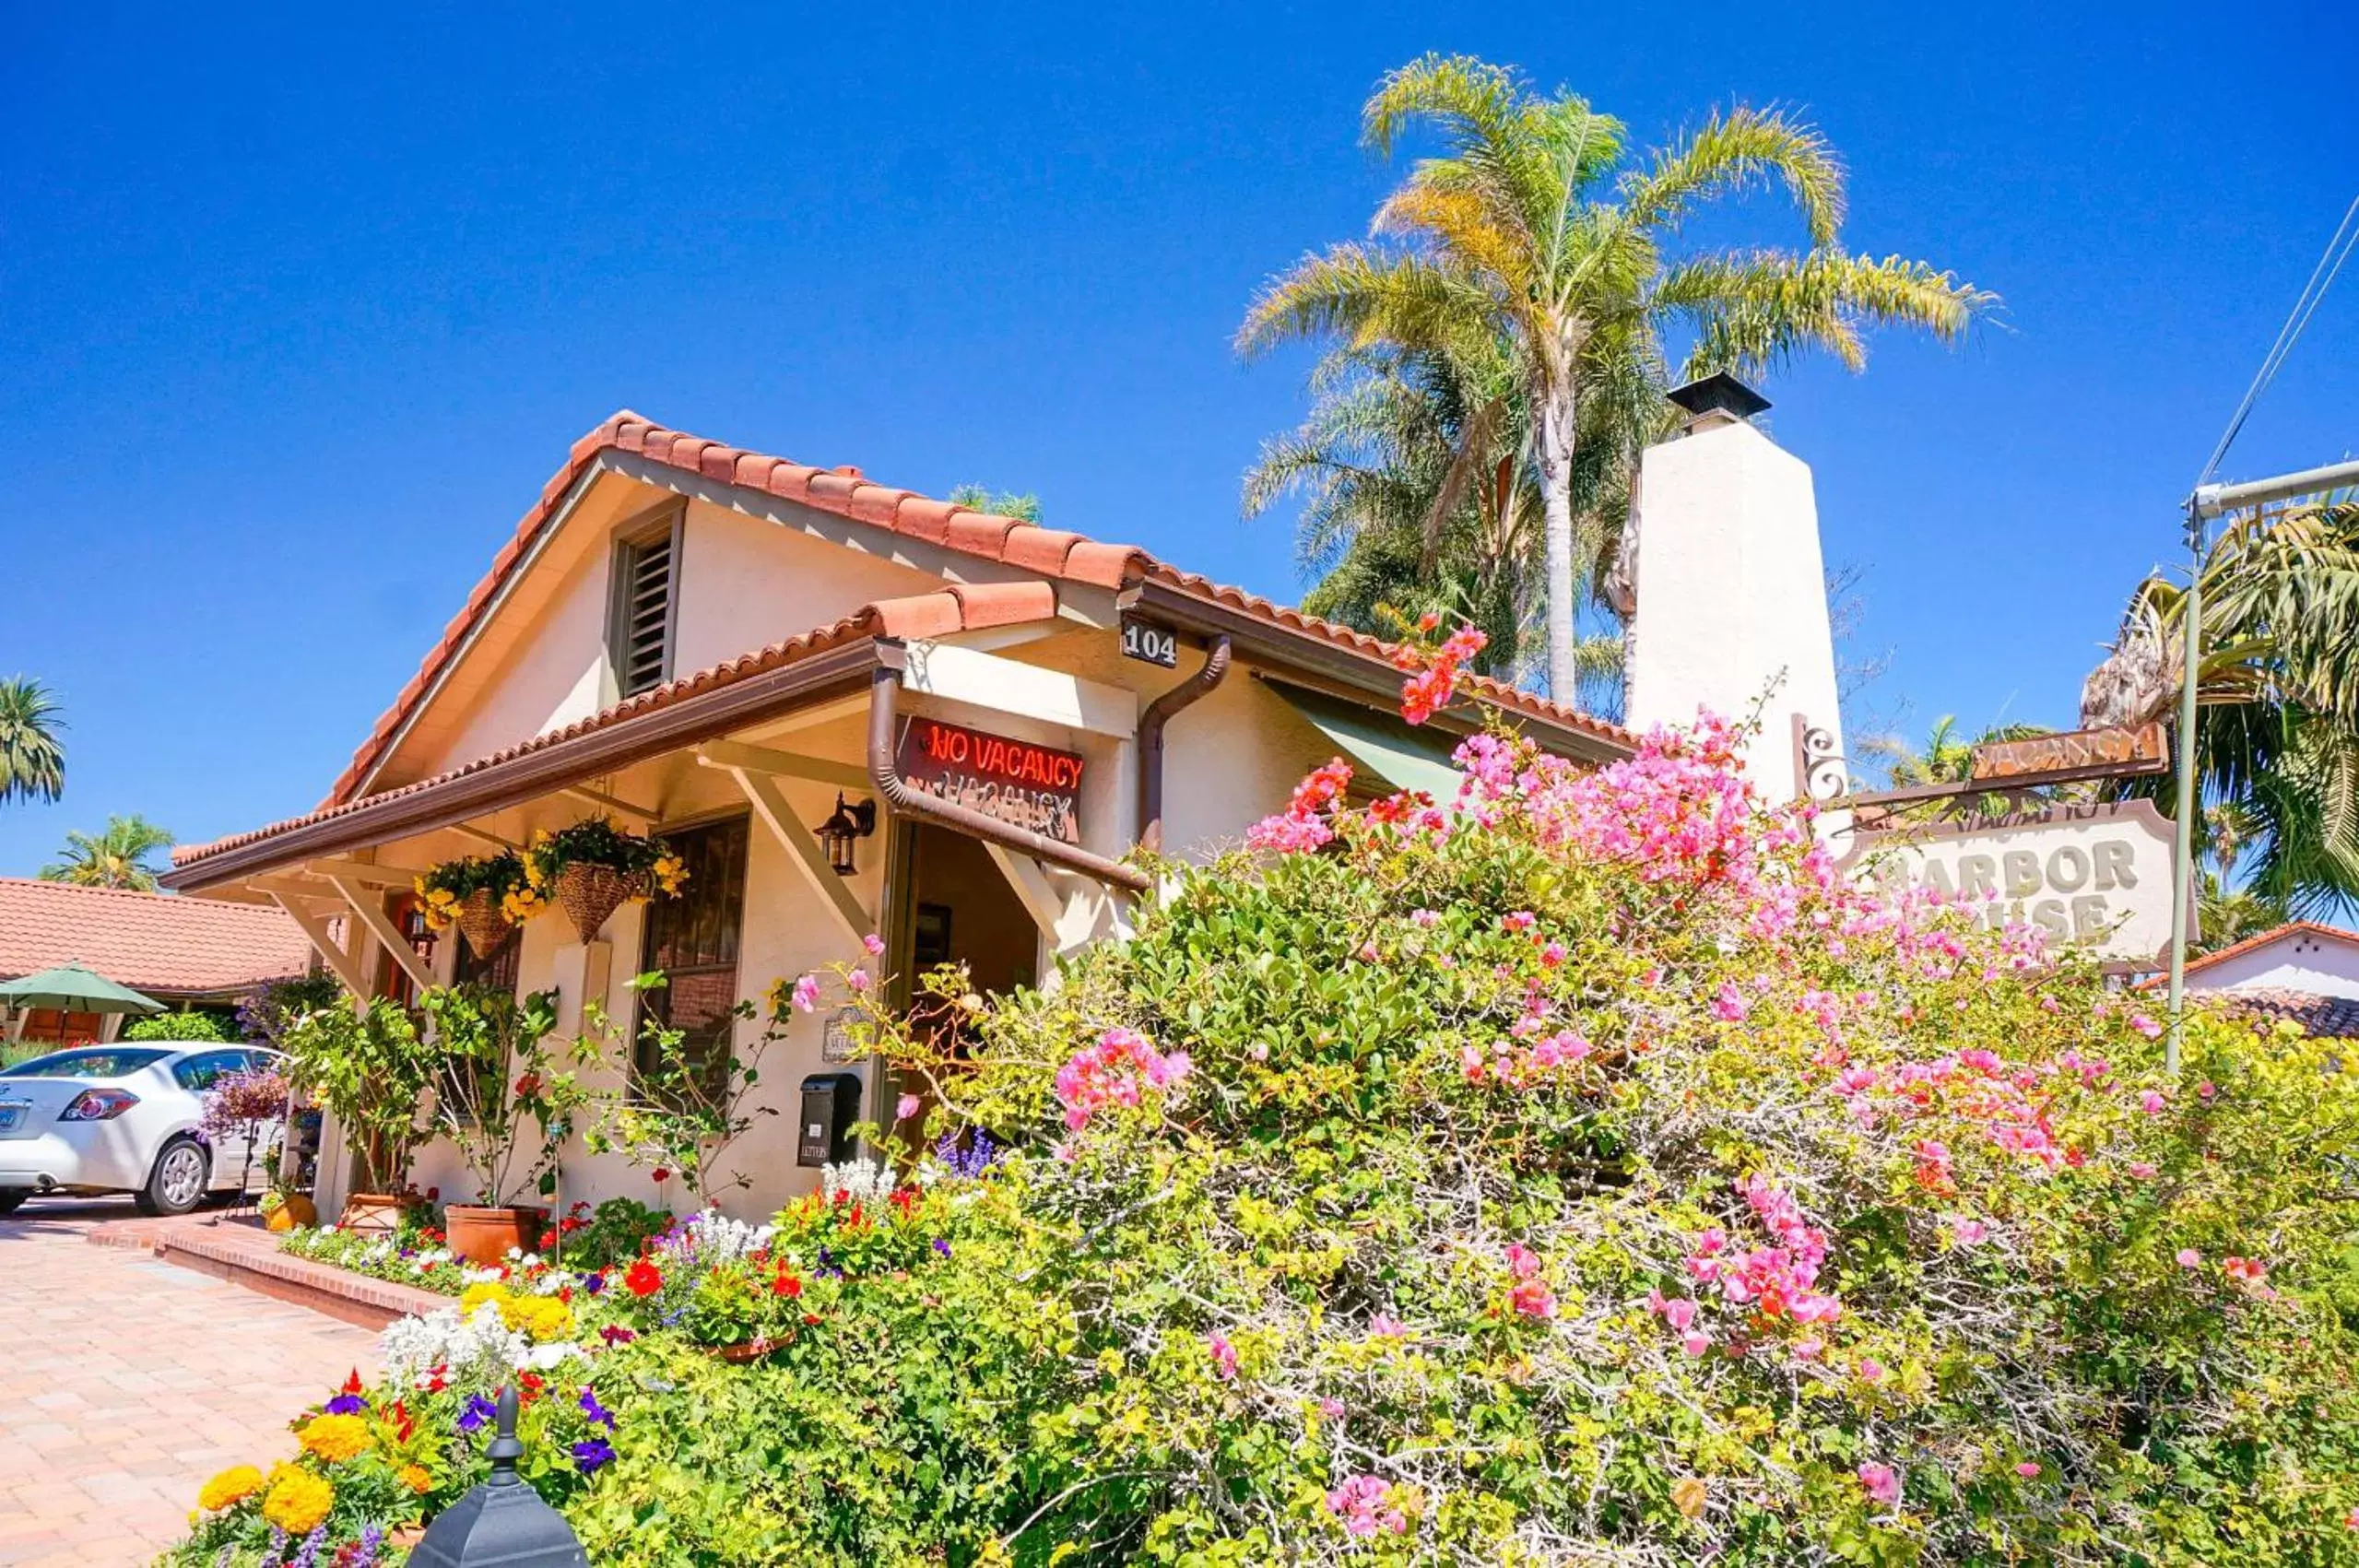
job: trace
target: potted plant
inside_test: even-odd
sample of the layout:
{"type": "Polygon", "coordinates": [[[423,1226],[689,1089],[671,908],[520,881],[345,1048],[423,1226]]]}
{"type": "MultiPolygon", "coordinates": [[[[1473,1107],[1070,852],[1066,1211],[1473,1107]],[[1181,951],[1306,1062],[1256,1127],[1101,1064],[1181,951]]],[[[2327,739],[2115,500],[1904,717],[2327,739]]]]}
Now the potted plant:
{"type": "Polygon", "coordinates": [[[316,1225],[316,1208],[310,1195],[281,1177],[276,1179],[259,1201],[258,1208],[267,1230],[277,1233],[316,1225]]]}
{"type": "Polygon", "coordinates": [[[538,832],[524,858],[527,883],[537,891],[552,892],[585,944],[593,940],[608,917],[627,900],[648,897],[652,890],[674,895],[688,875],[683,862],[656,840],[619,830],[609,818],[587,818],[554,833],[538,832]]]}
{"type": "Polygon", "coordinates": [[[271,1067],[221,1073],[204,1093],[200,1131],[208,1142],[226,1137],[238,1138],[242,1150],[239,1195],[242,1203],[247,1195],[257,1146],[276,1131],[283,1132],[291,1096],[287,1079],[271,1067]]]}
{"type": "Polygon", "coordinates": [[[288,1056],[288,1076],[295,1092],[334,1114],[357,1162],[355,1184],[339,1223],[354,1228],[391,1230],[412,1199],[403,1186],[409,1153],[418,1138],[417,1113],[430,1080],[430,1058],[409,1015],[395,1000],[380,997],[360,1009],[341,1000],[306,1010],[282,1030],[277,1042],[288,1056]]]}
{"type": "Polygon", "coordinates": [[[503,941],[513,925],[537,914],[544,905],[539,891],[527,878],[524,857],[512,850],[493,855],[468,857],[441,863],[415,879],[415,887],[426,921],[437,930],[454,924],[478,957],[488,957],[503,941]]]}
{"type": "Polygon", "coordinates": [[[523,999],[486,986],[432,987],[419,997],[439,1055],[434,1079],[434,1124],[454,1147],[474,1182],[474,1202],[448,1204],[444,1212],[448,1245],[456,1256],[479,1264],[497,1264],[513,1249],[531,1250],[537,1244],[548,1209],[516,1201],[527,1194],[548,1197],[556,1188],[559,1157],[584,1096],[571,1070],[562,1070],[546,1043],[556,1020],[557,992],[545,990],[523,999]]]}

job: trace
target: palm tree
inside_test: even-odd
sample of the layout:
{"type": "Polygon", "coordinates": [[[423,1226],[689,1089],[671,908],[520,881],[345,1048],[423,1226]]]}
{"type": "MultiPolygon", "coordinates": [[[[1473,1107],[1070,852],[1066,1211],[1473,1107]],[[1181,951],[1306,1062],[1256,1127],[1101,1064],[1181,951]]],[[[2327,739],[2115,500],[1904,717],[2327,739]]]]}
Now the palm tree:
{"type": "Polygon", "coordinates": [[[111,816],[104,832],[95,835],[70,831],[59,860],[40,869],[39,878],[83,886],[155,891],[159,868],[149,863],[149,856],[171,846],[173,835],[136,814],[128,817],[111,816]]]}
{"type": "MultiPolygon", "coordinates": [[[[1965,782],[1973,776],[1975,749],[1984,745],[2024,739],[2049,733],[2044,726],[2017,722],[1987,726],[1969,739],[1958,726],[1955,716],[1945,714],[1935,721],[1921,749],[1897,733],[1870,737],[1861,742],[1861,752],[1883,760],[1890,787],[1899,789],[1965,782]]],[[[2003,794],[1952,797],[1939,806],[1901,811],[1903,819],[1941,808],[1981,818],[2004,813],[2017,797],[2003,794]]],[[[2047,797],[2065,793],[2052,786],[2039,792],[2047,797]]]]}
{"type": "MultiPolygon", "coordinates": [[[[1518,402],[1541,501],[1547,662],[1551,691],[1565,698],[1576,690],[1576,547],[1585,399],[1665,382],[1662,326],[1683,322],[1695,336],[1687,369],[1762,370],[1807,347],[1826,347],[1854,369],[1862,362],[1861,324],[1898,322],[1954,340],[1993,299],[1919,263],[1848,256],[1834,248],[1845,201],[1841,166],[1816,131],[1775,112],[1739,108],[1719,114],[1641,163],[1625,168],[1624,126],[1568,93],[1539,97],[1514,71],[1472,58],[1428,55],[1387,76],[1363,107],[1363,141],[1386,157],[1410,128],[1430,124],[1444,139],[1445,154],[1421,161],[1375,214],[1371,242],[1338,245],[1273,281],[1257,299],[1237,335],[1238,350],[1250,357],[1292,339],[1446,352],[1493,342],[1511,354],[1515,375],[1501,395],[1518,402]],[[1708,251],[1667,263],[1666,244],[1700,203],[1779,182],[1803,213],[1807,251],[1708,251]]],[[[1596,476],[1626,477],[1634,451],[1588,453],[1596,476]]],[[[1487,430],[1508,416],[1487,410],[1468,428],[1487,430]]]]}
{"type": "Polygon", "coordinates": [[[54,732],[65,726],[53,693],[37,680],[19,677],[0,681],[0,803],[13,798],[57,800],[62,796],[64,782],[63,749],[54,732]]]}
{"type": "MultiPolygon", "coordinates": [[[[2219,858],[2223,826],[2235,829],[2230,859],[2252,863],[2242,887],[2291,915],[2334,917],[2359,906],[2359,502],[2344,499],[2240,518],[2216,537],[2203,562],[2204,649],[2198,673],[2199,717],[2195,743],[2199,791],[2207,807],[2196,824],[2196,847],[2219,858]]],[[[2184,590],[2156,576],[2134,590],[2114,648],[2083,686],[2082,717],[2086,725],[2133,724],[2173,717],[2183,672],[2184,590]]],[[[2170,774],[2124,781],[2114,793],[2153,799],[2168,814],[2176,804],[2170,774]]]]}

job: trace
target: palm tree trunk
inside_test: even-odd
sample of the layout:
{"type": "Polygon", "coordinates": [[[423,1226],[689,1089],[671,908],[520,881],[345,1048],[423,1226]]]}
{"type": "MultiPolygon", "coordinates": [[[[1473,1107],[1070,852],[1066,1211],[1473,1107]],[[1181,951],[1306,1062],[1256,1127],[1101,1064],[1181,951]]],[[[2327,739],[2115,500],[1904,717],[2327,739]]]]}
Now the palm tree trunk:
{"type": "Polygon", "coordinates": [[[1545,389],[1538,400],[1539,477],[1544,509],[1544,561],[1545,617],[1550,696],[1558,702],[1571,707],[1578,696],[1578,670],[1575,624],[1575,585],[1572,484],[1576,408],[1574,392],[1569,386],[1545,389]]]}

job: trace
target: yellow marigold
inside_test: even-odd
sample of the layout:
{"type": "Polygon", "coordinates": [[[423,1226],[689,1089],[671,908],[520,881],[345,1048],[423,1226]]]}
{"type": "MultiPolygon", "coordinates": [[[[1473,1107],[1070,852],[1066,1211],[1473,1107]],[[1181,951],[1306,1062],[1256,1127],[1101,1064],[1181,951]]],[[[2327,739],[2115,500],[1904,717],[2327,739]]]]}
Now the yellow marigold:
{"type": "Polygon", "coordinates": [[[358,1415],[326,1414],[314,1418],[298,1432],[300,1445],[307,1452],[332,1464],[347,1461],[366,1451],[373,1444],[368,1422],[358,1415]]]}
{"type": "Polygon", "coordinates": [[[413,1492],[421,1494],[431,1489],[432,1481],[430,1472],[421,1466],[413,1463],[402,1467],[397,1473],[397,1479],[413,1492]]]}
{"type": "Polygon", "coordinates": [[[509,1299],[510,1294],[506,1286],[498,1280],[487,1280],[467,1286],[458,1297],[458,1310],[462,1318],[472,1319],[478,1308],[488,1303],[503,1303],[502,1315],[506,1316],[504,1304],[509,1299]]]}
{"type": "Polygon", "coordinates": [[[306,1536],[324,1520],[334,1502],[335,1489],[326,1480],[292,1467],[283,1468],[266,1494],[261,1508],[265,1520],[296,1537],[306,1536]]]}
{"type": "Polygon", "coordinates": [[[508,1326],[525,1333],[537,1342],[546,1342],[561,1338],[573,1327],[573,1319],[569,1306],[553,1297],[537,1296],[512,1296],[501,1303],[501,1317],[508,1326]]]}
{"type": "Polygon", "coordinates": [[[254,1466],[238,1466],[221,1471],[206,1482],[200,1491],[198,1501],[201,1507],[208,1511],[218,1511],[242,1500],[262,1487],[264,1479],[261,1472],[254,1466]]]}

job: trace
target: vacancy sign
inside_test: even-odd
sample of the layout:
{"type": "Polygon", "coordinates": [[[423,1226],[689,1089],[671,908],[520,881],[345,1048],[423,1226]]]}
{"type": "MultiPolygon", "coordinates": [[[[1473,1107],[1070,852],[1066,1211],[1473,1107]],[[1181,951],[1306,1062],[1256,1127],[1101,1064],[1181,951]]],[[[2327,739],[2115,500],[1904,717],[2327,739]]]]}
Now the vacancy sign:
{"type": "Polygon", "coordinates": [[[2164,956],[2169,948],[2174,848],[2171,826],[2148,800],[2069,805],[1964,823],[1937,824],[1858,835],[1844,867],[1893,891],[1912,889],[1942,893],[1979,913],[1994,927],[2017,920],[2039,926],[2055,940],[2086,946],[2108,962],[2144,968],[2164,956]]]}
{"type": "Polygon", "coordinates": [[[913,788],[1070,845],[1079,843],[1079,795],[1086,760],[1076,754],[926,717],[906,719],[896,750],[897,772],[913,788]]]}

